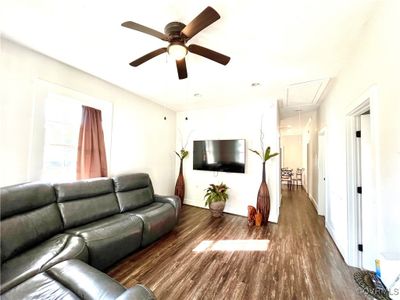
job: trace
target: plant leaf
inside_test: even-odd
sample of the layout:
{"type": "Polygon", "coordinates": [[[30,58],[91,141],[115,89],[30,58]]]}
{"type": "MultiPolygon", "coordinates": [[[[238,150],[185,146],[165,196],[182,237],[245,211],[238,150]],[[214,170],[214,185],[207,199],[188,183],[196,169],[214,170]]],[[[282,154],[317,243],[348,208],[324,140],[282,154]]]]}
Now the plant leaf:
{"type": "Polygon", "coordinates": [[[252,149],[248,149],[251,151],[256,154],[262,159],[263,159],[262,155],[257,151],[252,149]]]}
{"type": "Polygon", "coordinates": [[[275,156],[279,155],[279,153],[274,153],[270,155],[269,156],[266,160],[266,161],[275,156]]]}
{"type": "Polygon", "coordinates": [[[268,155],[268,157],[271,151],[271,147],[269,145],[266,150],[266,152],[268,155]]]}
{"type": "Polygon", "coordinates": [[[219,185],[211,184],[209,186],[206,190],[205,188],[206,193],[204,196],[205,201],[205,205],[209,205],[214,202],[222,201],[226,202],[229,196],[227,193],[228,188],[225,184],[221,182],[219,185]]]}
{"type": "Polygon", "coordinates": [[[180,152],[181,156],[182,160],[183,159],[188,156],[189,152],[183,148],[182,148],[180,152]]]}

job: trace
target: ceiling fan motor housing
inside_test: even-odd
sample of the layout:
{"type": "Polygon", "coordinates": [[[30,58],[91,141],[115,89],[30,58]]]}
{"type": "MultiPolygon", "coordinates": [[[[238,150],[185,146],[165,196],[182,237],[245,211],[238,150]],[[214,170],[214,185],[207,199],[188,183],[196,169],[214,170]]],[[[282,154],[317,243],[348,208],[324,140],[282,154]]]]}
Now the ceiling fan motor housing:
{"type": "Polygon", "coordinates": [[[185,43],[185,40],[183,36],[181,36],[181,32],[183,28],[185,28],[186,25],[180,22],[171,22],[166,25],[164,29],[165,34],[168,35],[169,39],[169,42],[180,42],[185,43]]]}

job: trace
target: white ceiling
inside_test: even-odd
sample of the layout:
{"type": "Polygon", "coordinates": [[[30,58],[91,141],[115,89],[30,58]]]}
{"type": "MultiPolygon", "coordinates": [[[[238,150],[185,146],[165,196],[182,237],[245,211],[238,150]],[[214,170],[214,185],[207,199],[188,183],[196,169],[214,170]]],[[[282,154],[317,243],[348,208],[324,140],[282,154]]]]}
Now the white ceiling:
{"type": "MultiPolygon", "coordinates": [[[[199,1],[177,0],[118,1],[80,0],[0,0],[0,29],[6,37],[47,55],[177,111],[182,110],[266,99],[281,99],[286,102],[288,88],[299,83],[335,77],[348,60],[362,27],[372,12],[378,0],[295,0],[233,1],[221,0],[199,1]],[[163,54],[136,68],[129,66],[129,62],[155,49],[165,46],[165,41],[119,26],[122,22],[130,20],[161,31],[170,21],[180,21],[187,24],[208,5],[216,9],[222,18],[189,41],[231,56],[231,61],[226,67],[190,53],[187,58],[188,79],[178,81],[175,63],[163,54]],[[256,88],[250,85],[255,82],[261,83],[256,88]]],[[[303,90],[298,98],[294,89],[290,99],[305,101],[303,90]]]]}

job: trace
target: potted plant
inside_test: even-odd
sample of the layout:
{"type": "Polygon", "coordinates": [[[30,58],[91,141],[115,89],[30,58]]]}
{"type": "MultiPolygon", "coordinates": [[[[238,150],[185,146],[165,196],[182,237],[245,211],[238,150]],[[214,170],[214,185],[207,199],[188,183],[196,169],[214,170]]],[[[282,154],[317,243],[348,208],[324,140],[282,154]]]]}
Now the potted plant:
{"type": "Polygon", "coordinates": [[[205,201],[205,206],[207,206],[208,205],[210,210],[213,217],[220,217],[222,216],[225,205],[225,203],[229,197],[227,191],[229,189],[224,183],[220,183],[219,185],[212,184],[206,189],[206,193],[204,197],[205,201]]]}

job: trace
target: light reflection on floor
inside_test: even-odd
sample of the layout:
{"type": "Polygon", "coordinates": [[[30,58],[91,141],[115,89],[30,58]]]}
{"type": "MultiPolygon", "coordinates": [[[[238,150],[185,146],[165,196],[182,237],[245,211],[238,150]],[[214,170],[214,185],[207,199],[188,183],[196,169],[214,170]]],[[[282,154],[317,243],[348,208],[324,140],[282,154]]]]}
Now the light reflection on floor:
{"type": "Polygon", "coordinates": [[[220,240],[216,241],[210,240],[203,241],[191,251],[195,252],[216,251],[266,251],[268,248],[269,240],[220,240]]]}

